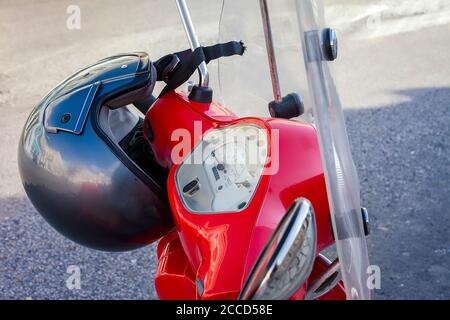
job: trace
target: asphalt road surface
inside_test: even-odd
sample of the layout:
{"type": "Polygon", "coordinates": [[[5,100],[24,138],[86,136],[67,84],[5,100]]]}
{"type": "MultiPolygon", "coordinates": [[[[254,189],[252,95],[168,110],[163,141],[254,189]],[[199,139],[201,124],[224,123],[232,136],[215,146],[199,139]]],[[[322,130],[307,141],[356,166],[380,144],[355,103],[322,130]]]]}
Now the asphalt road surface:
{"type": "MultiPolygon", "coordinates": [[[[362,6],[351,0],[343,0],[327,7],[330,25],[336,25],[340,34],[340,58],[335,64],[338,86],[344,106],[352,148],[361,181],[362,201],[371,213],[372,233],[368,240],[371,262],[380,266],[382,274],[381,289],[375,292],[378,299],[450,299],[450,64],[449,11],[445,1],[423,1],[421,7],[409,11],[408,6],[389,11],[382,1],[370,1],[362,6]]],[[[21,129],[31,109],[47,91],[72,72],[101,58],[120,52],[140,50],[148,51],[154,57],[185,48],[187,44],[172,1],[133,0],[133,5],[122,1],[76,1],[81,9],[81,30],[66,29],[67,8],[73,1],[47,1],[1,0],[0,5],[0,288],[0,299],[140,299],[157,298],[152,284],[156,265],[154,246],[126,253],[103,253],[83,248],[60,236],[43,221],[26,198],[17,171],[16,150],[21,129]],[[66,284],[70,264],[81,268],[81,289],[69,290],[66,284]]],[[[193,2],[194,21],[204,42],[213,41],[220,6],[218,2],[203,0],[193,2]]],[[[239,112],[267,115],[265,109],[238,110],[239,112]]]]}

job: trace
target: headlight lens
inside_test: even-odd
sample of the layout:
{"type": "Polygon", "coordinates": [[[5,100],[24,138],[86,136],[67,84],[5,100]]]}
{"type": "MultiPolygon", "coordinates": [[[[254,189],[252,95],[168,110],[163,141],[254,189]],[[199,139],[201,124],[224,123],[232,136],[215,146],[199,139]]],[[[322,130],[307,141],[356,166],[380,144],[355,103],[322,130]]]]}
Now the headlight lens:
{"type": "Polygon", "coordinates": [[[314,264],[317,241],[317,235],[314,211],[310,202],[304,198],[298,198],[285,215],[277,227],[263,250],[244,285],[243,289],[239,297],[241,299],[250,299],[259,300],[278,299],[283,300],[288,299],[293,296],[298,289],[303,285],[308,278],[312,270],[314,264]]]}
{"type": "Polygon", "coordinates": [[[235,125],[220,129],[213,129],[207,132],[202,140],[195,148],[178,169],[176,175],[177,189],[186,208],[193,212],[203,213],[236,212],[246,208],[255,192],[259,182],[267,159],[268,147],[267,135],[265,130],[255,125],[247,124],[243,125],[235,125]]]}

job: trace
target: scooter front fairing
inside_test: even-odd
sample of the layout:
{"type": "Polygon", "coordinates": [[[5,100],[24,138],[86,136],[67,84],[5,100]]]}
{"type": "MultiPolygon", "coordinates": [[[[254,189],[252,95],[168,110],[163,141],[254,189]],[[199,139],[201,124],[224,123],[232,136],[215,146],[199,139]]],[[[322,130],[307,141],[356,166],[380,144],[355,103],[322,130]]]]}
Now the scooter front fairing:
{"type": "MultiPolygon", "coordinates": [[[[218,76],[221,89],[222,100],[229,105],[236,107],[238,112],[250,114],[267,112],[262,107],[288,93],[294,92],[301,96],[306,110],[301,120],[312,121],[318,132],[321,157],[324,168],[328,201],[330,209],[340,268],[348,299],[370,299],[371,292],[367,285],[367,272],[369,265],[364,226],[361,212],[359,183],[357,173],[352,158],[341,105],[331,73],[329,63],[337,57],[337,42],[335,32],[325,27],[323,7],[321,1],[307,0],[253,1],[224,0],[219,31],[220,40],[237,38],[242,39],[247,46],[247,54],[244,58],[219,61],[218,76]]],[[[292,163],[291,166],[303,166],[303,163],[292,163]]]]}

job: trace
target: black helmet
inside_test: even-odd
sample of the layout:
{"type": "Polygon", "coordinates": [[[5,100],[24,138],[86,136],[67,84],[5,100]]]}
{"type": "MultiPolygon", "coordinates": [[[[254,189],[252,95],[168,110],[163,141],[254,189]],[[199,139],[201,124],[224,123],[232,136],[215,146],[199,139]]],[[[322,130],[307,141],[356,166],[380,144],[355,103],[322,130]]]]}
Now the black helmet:
{"type": "Polygon", "coordinates": [[[57,230],[74,241],[89,247],[110,251],[131,250],[155,241],[173,228],[172,220],[165,187],[166,172],[156,164],[142,134],[143,115],[133,105],[150,99],[156,80],[156,70],[146,53],[134,53],[115,56],[103,60],[71,76],[51,91],[34,109],[28,119],[22,133],[18,153],[19,170],[26,193],[40,214],[57,230]]]}

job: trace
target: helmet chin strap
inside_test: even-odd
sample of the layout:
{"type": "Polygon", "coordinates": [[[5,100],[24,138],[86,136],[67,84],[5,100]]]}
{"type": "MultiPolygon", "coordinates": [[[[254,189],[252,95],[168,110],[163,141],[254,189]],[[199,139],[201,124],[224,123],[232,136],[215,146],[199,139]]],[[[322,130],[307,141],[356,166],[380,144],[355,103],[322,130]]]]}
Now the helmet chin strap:
{"type": "Polygon", "coordinates": [[[161,73],[159,78],[167,83],[167,84],[160,94],[159,98],[166,93],[175,89],[188,80],[193,73],[198,69],[200,78],[198,85],[193,86],[188,98],[192,101],[202,103],[212,103],[213,92],[209,85],[209,73],[207,67],[208,62],[218,58],[237,54],[242,55],[245,49],[242,43],[234,41],[207,47],[201,46],[196,33],[187,4],[185,0],[175,0],[191,49],[168,56],[164,57],[155,63],[163,66],[157,68],[161,73]]]}
{"type": "MultiPolygon", "coordinates": [[[[223,57],[227,57],[235,55],[243,55],[245,51],[245,47],[242,41],[229,41],[231,42],[217,44],[205,47],[201,46],[197,48],[193,51],[189,49],[165,56],[155,62],[154,65],[157,71],[157,80],[166,82],[166,85],[161,92],[159,97],[177,88],[188,80],[201,64],[207,64],[211,61],[223,57]]],[[[197,101],[200,102],[209,102],[207,101],[197,101]]]]}

